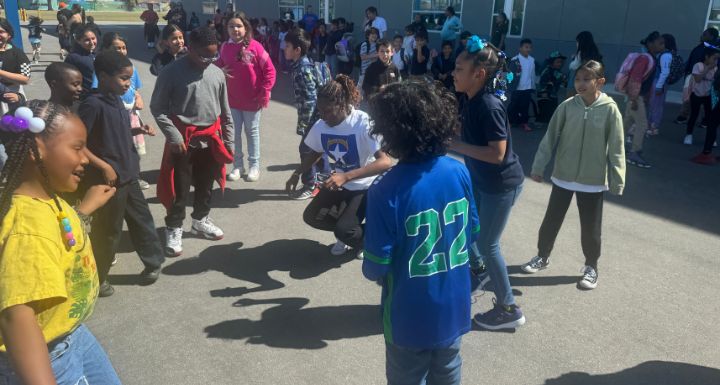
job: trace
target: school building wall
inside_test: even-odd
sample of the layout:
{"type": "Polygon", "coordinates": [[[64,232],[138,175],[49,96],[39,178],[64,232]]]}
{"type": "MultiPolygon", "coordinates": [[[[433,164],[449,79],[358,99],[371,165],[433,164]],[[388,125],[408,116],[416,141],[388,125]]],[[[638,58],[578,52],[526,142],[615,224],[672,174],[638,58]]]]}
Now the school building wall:
{"type": "MultiPolygon", "coordinates": [[[[705,26],[710,0],[527,0],[523,28],[523,36],[531,38],[534,43],[533,56],[540,62],[551,52],[558,49],[569,58],[576,49],[575,37],[580,31],[587,30],[592,32],[603,56],[610,82],[627,53],[638,50],[640,40],[653,30],[672,34],[676,37],[680,55],[685,58],[697,43],[705,26]]],[[[356,42],[361,40],[366,7],[377,6],[380,15],[387,20],[389,37],[397,33],[402,34],[405,25],[411,22],[413,0],[335,0],[335,17],[344,17],[355,24],[356,42]]],[[[461,19],[465,29],[487,38],[490,33],[494,0],[464,0],[461,19]]],[[[244,11],[249,17],[266,17],[270,21],[280,18],[277,0],[234,0],[236,9],[244,11]]],[[[507,53],[512,56],[516,54],[520,37],[507,37],[507,53]]],[[[440,45],[439,33],[430,32],[430,45],[436,47],[440,45]]],[[[312,4],[315,13],[319,13],[319,0],[306,0],[305,4],[312,4]]]]}

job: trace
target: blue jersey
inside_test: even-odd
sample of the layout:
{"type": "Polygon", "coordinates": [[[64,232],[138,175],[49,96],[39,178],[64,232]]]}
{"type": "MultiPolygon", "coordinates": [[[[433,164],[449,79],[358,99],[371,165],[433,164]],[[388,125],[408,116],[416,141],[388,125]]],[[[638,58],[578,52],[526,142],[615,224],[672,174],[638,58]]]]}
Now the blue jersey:
{"type": "Polygon", "coordinates": [[[367,213],[365,231],[365,257],[362,271],[369,280],[383,280],[383,322],[386,341],[403,347],[426,349],[447,346],[460,336],[470,330],[470,274],[468,264],[469,247],[480,228],[469,173],[462,163],[445,156],[418,163],[401,162],[375,181],[367,193],[367,213]]]}

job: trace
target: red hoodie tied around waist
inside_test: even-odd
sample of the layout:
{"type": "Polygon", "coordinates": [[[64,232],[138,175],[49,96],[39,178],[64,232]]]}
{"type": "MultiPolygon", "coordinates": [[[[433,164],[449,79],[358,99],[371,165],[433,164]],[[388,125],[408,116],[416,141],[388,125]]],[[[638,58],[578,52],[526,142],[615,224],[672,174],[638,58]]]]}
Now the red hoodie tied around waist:
{"type": "MultiPolygon", "coordinates": [[[[207,139],[209,147],[216,162],[222,165],[219,174],[214,177],[224,192],[226,178],[226,169],[225,164],[233,162],[233,156],[227,149],[222,139],[221,130],[221,122],[219,117],[212,125],[204,128],[186,124],[180,121],[177,117],[173,116],[171,119],[173,123],[183,135],[185,141],[185,145],[190,151],[189,144],[193,138],[202,138],[207,139]]],[[[170,209],[176,197],[174,178],[175,165],[173,161],[173,156],[170,149],[170,145],[166,143],[163,154],[157,188],[157,197],[166,209],[170,209]]]]}

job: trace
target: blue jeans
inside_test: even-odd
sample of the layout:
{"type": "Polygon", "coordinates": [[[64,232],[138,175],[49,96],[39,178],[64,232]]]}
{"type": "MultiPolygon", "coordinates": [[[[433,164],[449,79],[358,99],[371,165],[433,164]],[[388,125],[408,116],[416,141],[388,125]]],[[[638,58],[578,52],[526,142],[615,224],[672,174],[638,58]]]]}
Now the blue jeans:
{"type": "Polygon", "coordinates": [[[479,267],[482,259],[485,264],[494,287],[494,293],[499,304],[507,306],[514,305],[515,301],[510,284],[505,261],[500,249],[500,240],[513,206],[517,200],[522,190],[522,185],[507,192],[496,194],[490,194],[482,192],[476,189],[474,194],[480,222],[480,232],[477,240],[480,256],[471,253],[471,267],[479,267]]]}
{"type": "Polygon", "coordinates": [[[452,344],[445,348],[427,349],[417,349],[407,348],[392,344],[386,343],[386,373],[388,385],[455,385],[461,383],[461,374],[462,360],[460,356],[461,341],[462,337],[458,337],[452,344]]]}
{"type": "MultiPolygon", "coordinates": [[[[85,385],[89,384],[120,385],[121,383],[105,352],[93,335],[85,325],[80,325],[75,331],[62,339],[49,345],[51,364],[58,385],[85,385]]],[[[11,367],[7,355],[0,353],[0,384],[7,385],[20,385],[20,381],[16,376],[11,367]]]]}
{"type": "Polygon", "coordinates": [[[259,167],[260,155],[260,136],[259,131],[261,114],[261,110],[255,111],[244,111],[236,109],[231,109],[232,116],[235,128],[235,143],[234,168],[244,168],[244,159],[242,134],[244,130],[247,140],[248,162],[250,167],[256,166],[259,167]]]}

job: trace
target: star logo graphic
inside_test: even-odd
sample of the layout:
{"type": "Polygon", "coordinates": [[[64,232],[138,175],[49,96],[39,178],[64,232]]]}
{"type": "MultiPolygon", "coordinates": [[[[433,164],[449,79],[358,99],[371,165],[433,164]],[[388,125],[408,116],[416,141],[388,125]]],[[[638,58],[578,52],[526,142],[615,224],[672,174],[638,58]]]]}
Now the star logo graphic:
{"type": "Polygon", "coordinates": [[[335,143],[335,147],[329,152],[333,157],[337,163],[345,163],[343,158],[347,153],[347,151],[342,151],[340,145],[335,143]]]}

